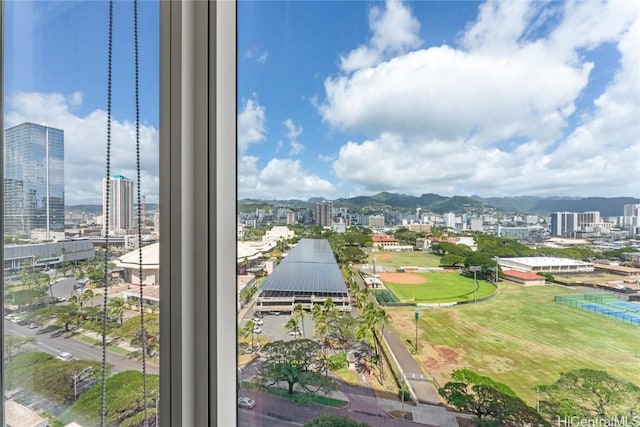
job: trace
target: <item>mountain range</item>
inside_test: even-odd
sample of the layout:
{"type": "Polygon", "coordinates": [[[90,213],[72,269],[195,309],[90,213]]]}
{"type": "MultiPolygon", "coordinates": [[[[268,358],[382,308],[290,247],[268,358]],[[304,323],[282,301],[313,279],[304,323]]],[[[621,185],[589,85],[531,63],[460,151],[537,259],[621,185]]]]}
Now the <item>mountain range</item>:
{"type": "MultiPolygon", "coordinates": [[[[448,197],[430,193],[419,196],[385,192],[369,196],[360,196],[349,198],[341,198],[333,200],[333,206],[337,208],[347,208],[353,211],[362,211],[389,208],[405,210],[420,208],[440,214],[451,212],[457,213],[480,212],[498,209],[507,212],[544,215],[559,211],[574,212],[599,211],[602,216],[622,216],[624,204],[640,204],[640,199],[632,197],[587,197],[583,198],[571,197],[500,197],[484,198],[477,196],[456,196],[448,197]]],[[[312,198],[306,201],[298,200],[271,200],[243,199],[238,201],[238,212],[250,212],[258,208],[270,206],[288,206],[294,208],[313,208],[316,202],[324,200],[323,198],[312,198]]]]}

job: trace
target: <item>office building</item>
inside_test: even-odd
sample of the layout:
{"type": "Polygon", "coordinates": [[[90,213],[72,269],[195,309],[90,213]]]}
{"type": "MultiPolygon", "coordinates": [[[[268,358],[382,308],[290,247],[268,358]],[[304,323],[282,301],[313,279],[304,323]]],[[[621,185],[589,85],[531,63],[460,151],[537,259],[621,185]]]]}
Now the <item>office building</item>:
{"type": "Polygon", "coordinates": [[[134,228],[134,186],[133,181],[121,175],[114,175],[108,180],[103,177],[103,214],[104,218],[103,225],[103,236],[108,231],[109,235],[119,235],[128,234],[134,228]],[[110,184],[109,194],[108,225],[107,222],[107,185],[110,184]]]}
{"type": "Polygon", "coordinates": [[[5,130],[4,149],[4,189],[5,193],[4,212],[5,234],[31,237],[31,232],[37,230],[47,238],[54,232],[64,232],[64,134],[63,130],[53,128],[32,123],[23,123],[5,130]]]}
{"type": "Polygon", "coordinates": [[[456,218],[454,213],[445,213],[444,216],[444,221],[445,227],[450,228],[455,228],[456,224],[456,218]]]}
{"type": "Polygon", "coordinates": [[[551,236],[562,236],[569,237],[574,236],[576,231],[578,231],[578,222],[577,213],[567,212],[556,212],[551,214],[551,228],[550,232],[551,236]]]}
{"type": "Polygon", "coordinates": [[[323,201],[316,203],[316,224],[324,227],[332,225],[332,210],[333,206],[332,201],[323,201]]]}
{"type": "Polygon", "coordinates": [[[385,226],[385,219],[383,215],[370,215],[368,219],[368,224],[369,228],[374,229],[383,229],[385,226]]]}

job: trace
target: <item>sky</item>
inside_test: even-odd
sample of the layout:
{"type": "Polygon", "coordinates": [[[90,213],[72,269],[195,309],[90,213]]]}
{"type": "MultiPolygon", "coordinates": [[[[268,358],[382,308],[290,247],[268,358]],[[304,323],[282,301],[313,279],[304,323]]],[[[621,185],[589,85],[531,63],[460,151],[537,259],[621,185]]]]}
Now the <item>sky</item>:
{"type": "MultiPolygon", "coordinates": [[[[279,199],[321,197],[332,199],[387,191],[416,195],[422,194],[500,196],[640,196],[640,2],[632,1],[433,1],[243,1],[238,1],[237,86],[237,115],[238,198],[279,199]]],[[[101,180],[105,176],[107,81],[107,3],[102,1],[10,1],[6,3],[4,106],[5,128],[28,120],[65,130],[65,204],[101,203],[101,180]]],[[[135,179],[135,128],[133,78],[132,1],[116,1],[114,23],[113,148],[110,172],[135,179]]],[[[158,201],[158,3],[140,1],[140,35],[142,187],[149,203],[158,201]]]]}
{"type": "Polygon", "coordinates": [[[238,2],[238,197],[273,199],[324,197],[328,199],[374,194],[381,191],[418,195],[422,194],[500,196],[640,196],[640,2],[628,1],[508,1],[485,2],[388,1],[310,2],[238,2]]]}

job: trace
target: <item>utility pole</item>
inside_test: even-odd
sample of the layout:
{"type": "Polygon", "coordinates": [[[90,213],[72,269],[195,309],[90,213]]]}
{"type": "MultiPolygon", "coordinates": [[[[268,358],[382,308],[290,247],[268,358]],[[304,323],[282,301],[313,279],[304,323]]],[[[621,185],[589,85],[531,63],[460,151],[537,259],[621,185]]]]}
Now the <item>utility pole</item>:
{"type": "Polygon", "coordinates": [[[415,348],[416,354],[418,351],[418,325],[419,315],[419,311],[417,308],[415,311],[415,348]]]}
{"type": "Polygon", "coordinates": [[[476,294],[478,287],[477,281],[477,277],[476,275],[478,271],[481,271],[482,266],[470,266],[469,265],[468,270],[473,272],[474,276],[474,305],[476,302],[476,294]]]}

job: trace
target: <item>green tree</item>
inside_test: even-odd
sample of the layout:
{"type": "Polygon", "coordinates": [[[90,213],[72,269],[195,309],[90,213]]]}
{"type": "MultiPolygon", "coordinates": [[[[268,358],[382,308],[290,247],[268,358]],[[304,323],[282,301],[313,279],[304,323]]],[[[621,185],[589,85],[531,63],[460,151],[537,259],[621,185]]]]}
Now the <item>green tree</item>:
{"type": "Polygon", "coordinates": [[[556,382],[550,385],[542,385],[537,388],[547,398],[540,402],[541,412],[552,419],[559,417],[576,416],[583,418],[612,418],[623,414],[640,413],[640,387],[625,380],[615,377],[604,371],[585,368],[562,373],[556,382]]]}
{"type": "Polygon", "coordinates": [[[4,335],[4,358],[5,364],[11,360],[18,354],[22,351],[22,347],[29,343],[36,342],[35,337],[26,337],[11,335],[4,335]]]}
{"type": "Polygon", "coordinates": [[[338,347],[343,348],[351,344],[354,338],[357,325],[356,319],[349,313],[345,313],[341,316],[336,316],[328,320],[329,332],[333,334],[337,341],[338,347]]]}
{"type": "Polygon", "coordinates": [[[458,266],[464,265],[465,259],[463,256],[451,254],[447,254],[443,256],[442,256],[440,260],[440,264],[442,265],[449,266],[458,266]]]}
{"type": "MultiPolygon", "coordinates": [[[[299,327],[297,318],[293,317],[291,317],[284,325],[285,329],[291,333],[293,333],[297,331],[299,331],[299,327]]],[[[297,339],[298,338],[297,334],[293,336],[297,339]]]]}
{"type": "Polygon", "coordinates": [[[533,425],[549,426],[550,424],[537,413],[535,409],[528,406],[507,386],[503,384],[469,370],[455,370],[452,374],[453,381],[447,383],[437,391],[446,401],[458,410],[471,413],[476,416],[477,425],[490,425],[522,427],[533,425]]]}
{"type": "Polygon", "coordinates": [[[292,313],[292,317],[296,319],[296,320],[301,326],[302,336],[305,337],[304,321],[305,311],[301,303],[297,303],[294,307],[292,313]]]}
{"type": "Polygon", "coordinates": [[[255,331],[254,333],[255,322],[251,319],[249,319],[243,326],[240,330],[240,335],[245,339],[251,338],[251,348],[253,352],[254,344],[254,339],[255,331]]]}
{"type": "Polygon", "coordinates": [[[125,302],[123,298],[119,297],[111,298],[107,303],[109,317],[119,319],[121,325],[123,324],[124,308],[125,302]]]}
{"type": "Polygon", "coordinates": [[[277,341],[266,344],[262,350],[264,361],[260,367],[256,383],[264,387],[277,387],[279,383],[286,382],[288,394],[292,394],[296,385],[306,393],[329,392],[337,389],[337,385],[331,378],[323,376],[319,370],[321,366],[322,352],[318,343],[308,338],[288,341],[277,341]]]}

